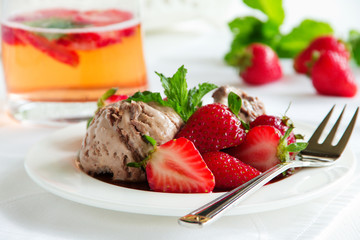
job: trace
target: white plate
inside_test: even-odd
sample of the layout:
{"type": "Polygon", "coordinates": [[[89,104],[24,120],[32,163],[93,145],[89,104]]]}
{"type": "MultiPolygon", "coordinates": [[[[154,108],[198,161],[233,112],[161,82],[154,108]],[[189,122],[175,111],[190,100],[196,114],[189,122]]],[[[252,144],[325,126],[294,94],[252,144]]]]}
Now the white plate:
{"type": "MultiPolygon", "coordinates": [[[[30,177],[38,184],[50,192],[67,199],[92,206],[120,211],[155,215],[174,216],[181,216],[197,208],[221,195],[221,193],[199,194],[176,194],[152,192],[121,187],[103,182],[87,175],[76,167],[75,160],[83,138],[85,134],[85,123],[81,123],[60,130],[32,147],[25,160],[25,168],[30,177]]],[[[340,185],[349,179],[355,168],[355,158],[350,150],[346,149],[342,156],[334,166],[322,168],[303,169],[292,176],[282,180],[265,186],[230,211],[227,215],[238,215],[272,210],[286,207],[310,200],[340,185]]],[[[312,128],[298,123],[298,132],[304,133],[308,138],[312,132],[312,128]]]]}

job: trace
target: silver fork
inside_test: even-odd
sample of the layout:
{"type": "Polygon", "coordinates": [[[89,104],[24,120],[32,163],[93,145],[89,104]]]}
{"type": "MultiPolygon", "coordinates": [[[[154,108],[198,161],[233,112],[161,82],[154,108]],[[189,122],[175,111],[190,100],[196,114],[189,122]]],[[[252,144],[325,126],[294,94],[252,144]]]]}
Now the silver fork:
{"type": "Polygon", "coordinates": [[[186,226],[201,227],[210,224],[220,217],[227,211],[249,196],[278,175],[291,168],[302,167],[320,167],[331,166],[339,158],[347,144],[354,127],[358,113],[359,107],[356,110],[350,122],[342,136],[336,145],[331,144],[333,141],[345,109],[345,106],[340,115],[325,140],[321,143],[318,142],[328,121],[334,109],[335,104],[330,111],[312,135],[308,142],[308,146],[295,157],[295,160],[279,164],[266,171],[262,174],[254,178],[250,181],[238,187],[179,219],[178,224],[186,226]]]}

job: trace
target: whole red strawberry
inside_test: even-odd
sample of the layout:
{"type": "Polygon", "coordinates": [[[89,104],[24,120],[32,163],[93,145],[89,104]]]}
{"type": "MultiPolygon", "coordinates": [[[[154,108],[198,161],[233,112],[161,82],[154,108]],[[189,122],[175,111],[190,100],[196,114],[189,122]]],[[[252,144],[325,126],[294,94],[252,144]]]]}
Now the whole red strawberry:
{"type": "Polygon", "coordinates": [[[315,51],[321,52],[330,50],[336,52],[343,57],[348,60],[350,58],[350,54],[344,43],[331,35],[327,36],[323,36],[315,38],[308,46],[295,57],[294,62],[294,68],[296,72],[306,74],[310,73],[310,67],[309,65],[312,59],[313,55],[315,51]]]}
{"type": "Polygon", "coordinates": [[[347,59],[335,52],[331,51],[324,51],[320,56],[314,64],[311,72],[311,76],[312,82],[315,88],[319,94],[335,96],[352,97],[356,95],[357,91],[357,87],[354,75],[353,74],[348,63],[347,59]]]}
{"type": "Polygon", "coordinates": [[[244,54],[240,58],[240,75],[246,83],[255,85],[259,85],[268,83],[273,82],[279,80],[282,76],[282,69],[280,65],[278,57],[274,51],[269,47],[263,44],[255,43],[250,45],[244,50],[244,54]]]}
{"type": "Polygon", "coordinates": [[[202,153],[219,150],[230,147],[239,145],[243,140],[245,136],[245,131],[242,127],[241,122],[231,111],[227,106],[219,103],[212,104],[209,104],[201,107],[193,113],[185,125],[176,136],[176,138],[184,137],[193,142],[198,150],[202,153]]]}
{"type": "Polygon", "coordinates": [[[210,152],[203,154],[203,158],[209,168],[215,176],[215,187],[219,190],[230,190],[239,186],[245,183],[261,173],[261,172],[250,166],[242,162],[226,153],[217,151],[218,152],[210,152]]]}

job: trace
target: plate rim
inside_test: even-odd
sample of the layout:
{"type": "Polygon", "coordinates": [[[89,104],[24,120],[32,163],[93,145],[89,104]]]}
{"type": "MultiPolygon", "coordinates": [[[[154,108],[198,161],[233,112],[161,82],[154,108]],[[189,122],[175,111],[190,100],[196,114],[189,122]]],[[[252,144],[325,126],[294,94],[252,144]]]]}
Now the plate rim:
{"type": "MultiPolygon", "coordinates": [[[[25,169],[30,178],[37,184],[53,194],[72,201],[90,206],[111,210],[132,213],[163,216],[177,216],[185,214],[195,209],[178,209],[171,211],[170,207],[157,207],[153,205],[149,206],[137,206],[132,203],[127,203],[115,204],[108,199],[106,200],[99,198],[93,198],[69,191],[54,187],[54,185],[37,175],[31,164],[31,156],[37,152],[38,148],[60,135],[69,131],[72,132],[81,131],[85,137],[85,123],[81,122],[58,130],[48,136],[42,140],[33,145],[28,152],[25,159],[24,164],[25,169]],[[79,130],[80,126],[84,128],[83,131],[79,130]]],[[[285,199],[273,200],[269,203],[255,203],[248,202],[244,205],[238,204],[233,211],[229,211],[226,215],[240,215],[274,210],[299,204],[315,198],[324,194],[336,186],[343,183],[353,176],[356,166],[355,155],[348,146],[342,155],[349,155],[351,164],[348,171],[338,179],[329,183],[316,191],[314,190],[306,193],[306,200],[300,198],[296,196],[291,196],[285,199]]],[[[96,180],[96,185],[105,186],[117,189],[121,188],[120,194],[124,192],[129,192],[134,194],[134,192],[151,195],[151,197],[172,196],[208,196],[204,198],[207,201],[212,200],[224,193],[222,193],[186,194],[163,193],[132,189],[107,183],[92,177],[83,172],[76,167],[73,158],[72,163],[73,168],[82,178],[91,182],[96,180]]],[[[313,129],[315,128],[305,123],[295,123],[303,128],[313,129]]],[[[275,182],[270,185],[265,186],[258,191],[264,191],[278,182],[275,182]]],[[[296,175],[288,177],[293,179],[296,175]]],[[[282,182],[287,179],[279,181],[282,182]]]]}

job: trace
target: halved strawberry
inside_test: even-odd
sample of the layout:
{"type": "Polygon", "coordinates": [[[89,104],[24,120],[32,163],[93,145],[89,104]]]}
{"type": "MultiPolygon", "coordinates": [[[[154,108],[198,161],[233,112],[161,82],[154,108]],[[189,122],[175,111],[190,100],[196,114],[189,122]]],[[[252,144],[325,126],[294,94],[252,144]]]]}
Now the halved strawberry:
{"type": "Polygon", "coordinates": [[[154,146],[154,148],[146,159],[140,163],[133,163],[128,165],[137,167],[146,165],[146,172],[149,185],[152,190],[162,192],[185,193],[204,193],[211,192],[215,185],[214,176],[207,166],[200,154],[192,142],[184,138],[170,140],[170,141],[160,146],[155,146],[154,139],[150,140],[154,146]]]}
{"type": "Polygon", "coordinates": [[[258,126],[249,130],[244,141],[241,145],[226,150],[227,153],[248,164],[263,172],[281,162],[277,154],[277,149],[280,141],[281,135],[280,131],[274,127],[270,126],[258,126]]]}
{"type": "Polygon", "coordinates": [[[280,163],[290,161],[290,153],[295,153],[300,151],[306,148],[307,144],[302,142],[294,143],[288,145],[287,139],[289,136],[293,128],[289,128],[283,136],[280,131],[276,128],[272,126],[261,125],[251,128],[248,132],[244,141],[241,145],[231,148],[224,150],[227,153],[235,157],[241,161],[254,167],[260,171],[263,172],[276,165],[280,163]]]}
{"type": "Polygon", "coordinates": [[[15,32],[16,36],[23,42],[30,45],[46,54],[56,60],[69,65],[73,67],[76,67],[79,63],[79,57],[76,52],[68,49],[64,47],[50,41],[44,37],[35,34],[24,30],[18,29],[16,29],[15,32]]]}
{"type": "MultiPolygon", "coordinates": [[[[272,126],[276,128],[280,131],[283,136],[289,128],[289,127],[293,127],[292,123],[290,123],[290,118],[286,117],[281,118],[277,116],[265,115],[266,114],[258,116],[254,121],[253,120],[250,124],[250,128],[253,128],[257,126],[265,125],[272,126]]],[[[296,142],[295,133],[291,132],[288,138],[288,144],[294,143],[296,142]]]]}
{"type": "Polygon", "coordinates": [[[226,153],[217,151],[219,152],[210,152],[203,154],[203,158],[215,177],[215,185],[216,189],[221,190],[230,190],[239,186],[245,183],[261,173],[261,172],[251,166],[244,163],[232,156],[226,153]]]}
{"type": "Polygon", "coordinates": [[[237,117],[227,106],[219,103],[215,103],[213,104],[209,104],[201,107],[190,117],[185,125],[176,136],[175,138],[184,137],[192,141],[201,153],[220,150],[226,148],[239,145],[243,140],[245,136],[245,131],[242,127],[241,121],[237,117]]]}
{"type": "Polygon", "coordinates": [[[76,22],[90,24],[94,26],[104,26],[106,25],[118,23],[129,20],[129,19],[133,18],[133,14],[131,12],[118,10],[119,9],[109,9],[105,10],[92,10],[78,13],[74,18],[75,23],[76,22]]]}

